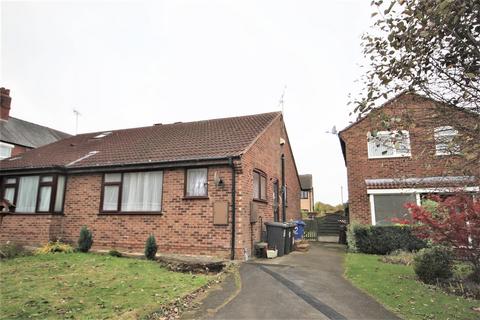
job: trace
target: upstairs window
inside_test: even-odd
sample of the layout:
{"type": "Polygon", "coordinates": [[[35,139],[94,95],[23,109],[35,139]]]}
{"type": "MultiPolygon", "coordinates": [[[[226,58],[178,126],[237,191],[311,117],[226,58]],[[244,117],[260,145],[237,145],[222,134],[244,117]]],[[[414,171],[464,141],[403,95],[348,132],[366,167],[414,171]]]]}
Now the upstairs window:
{"type": "Polygon", "coordinates": [[[301,194],[301,199],[308,199],[309,197],[309,192],[307,191],[303,191],[302,189],[301,194]]]}
{"type": "Polygon", "coordinates": [[[14,145],[9,144],[2,142],[0,142],[0,160],[7,158],[8,158],[11,156],[14,145]]]}
{"type": "Polygon", "coordinates": [[[185,178],[186,182],[185,187],[185,197],[208,197],[208,168],[196,168],[194,169],[187,169],[185,178]]]}
{"type": "Polygon", "coordinates": [[[52,212],[61,213],[63,209],[65,186],[65,176],[57,175],[33,175],[29,176],[11,177],[3,179],[3,198],[15,205],[15,212],[20,213],[47,213],[52,212]]]}
{"type": "Polygon", "coordinates": [[[441,127],[436,127],[434,130],[434,135],[436,151],[436,155],[444,155],[459,154],[461,150],[457,142],[456,144],[456,138],[458,134],[457,130],[450,126],[443,126],[441,127]]]}
{"type": "Polygon", "coordinates": [[[253,174],[253,197],[255,200],[259,200],[266,201],[266,176],[263,172],[259,171],[254,171],[253,174]]]}
{"type": "Polygon", "coordinates": [[[398,157],[411,156],[410,140],[409,136],[409,132],[405,130],[398,131],[381,131],[374,133],[368,133],[368,158],[372,159],[377,158],[387,158],[398,157]]]}

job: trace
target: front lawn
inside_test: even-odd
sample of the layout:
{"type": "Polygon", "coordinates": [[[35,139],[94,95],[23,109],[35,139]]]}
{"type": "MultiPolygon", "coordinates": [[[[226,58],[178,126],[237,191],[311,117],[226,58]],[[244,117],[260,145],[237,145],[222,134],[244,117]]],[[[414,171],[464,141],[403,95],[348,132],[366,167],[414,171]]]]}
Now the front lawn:
{"type": "Polygon", "coordinates": [[[346,258],[346,277],[355,285],[370,294],[389,309],[406,319],[480,319],[480,313],[473,311],[471,307],[480,307],[480,301],[476,300],[469,300],[459,297],[446,294],[438,290],[434,290],[423,284],[415,279],[415,274],[412,267],[403,265],[385,263],[380,261],[378,255],[370,255],[349,253],[346,258]]]}
{"type": "Polygon", "coordinates": [[[202,275],[194,275],[172,272],[160,267],[158,263],[150,261],[82,253],[64,254],[60,253],[25,257],[0,262],[0,319],[25,319],[29,318],[44,319],[70,318],[75,319],[134,318],[152,313],[161,306],[189,293],[206,284],[210,278],[202,275]]]}

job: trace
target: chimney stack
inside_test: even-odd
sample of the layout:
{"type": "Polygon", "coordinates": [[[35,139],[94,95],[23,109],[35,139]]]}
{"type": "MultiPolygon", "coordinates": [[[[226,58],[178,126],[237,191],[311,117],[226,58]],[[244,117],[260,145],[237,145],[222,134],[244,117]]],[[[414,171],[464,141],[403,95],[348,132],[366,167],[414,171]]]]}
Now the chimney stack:
{"type": "Polygon", "coordinates": [[[2,120],[6,121],[9,119],[10,105],[11,103],[10,90],[3,87],[1,87],[0,90],[0,120],[2,120]]]}

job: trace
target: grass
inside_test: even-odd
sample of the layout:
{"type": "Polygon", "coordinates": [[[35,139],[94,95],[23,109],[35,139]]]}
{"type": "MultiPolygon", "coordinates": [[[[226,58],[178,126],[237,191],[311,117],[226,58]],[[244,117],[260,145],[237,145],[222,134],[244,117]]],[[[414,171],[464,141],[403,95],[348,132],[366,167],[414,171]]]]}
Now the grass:
{"type": "Polygon", "coordinates": [[[349,253],[346,258],[346,276],[353,284],[362,289],[375,298],[389,309],[406,319],[480,319],[480,313],[473,311],[471,307],[480,307],[480,301],[476,300],[468,300],[457,296],[449,295],[443,292],[431,288],[416,280],[412,266],[401,265],[397,264],[390,264],[379,261],[380,256],[349,253]]]}
{"type": "Polygon", "coordinates": [[[134,259],[122,258],[93,254],[73,253],[71,254],[49,254],[18,258],[0,262],[0,319],[59,319],[91,319],[122,318],[127,319],[145,316],[159,309],[159,307],[187,294],[208,283],[209,277],[201,275],[194,275],[172,272],[160,267],[156,262],[134,259]]]}

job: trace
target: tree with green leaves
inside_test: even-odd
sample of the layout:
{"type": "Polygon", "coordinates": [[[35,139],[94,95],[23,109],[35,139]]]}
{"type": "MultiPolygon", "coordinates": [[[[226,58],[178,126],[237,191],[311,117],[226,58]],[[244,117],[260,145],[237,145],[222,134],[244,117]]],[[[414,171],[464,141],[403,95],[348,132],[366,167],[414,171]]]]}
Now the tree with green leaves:
{"type": "Polygon", "coordinates": [[[361,79],[362,89],[361,94],[354,99],[355,111],[361,117],[386,100],[406,91],[416,92],[446,105],[457,107],[472,113],[479,120],[469,124],[459,120],[451,125],[461,130],[465,148],[461,151],[468,163],[478,164],[480,154],[480,0],[373,0],[371,4],[375,11],[372,13],[373,29],[362,37],[363,52],[367,60],[366,71],[361,79]]]}

